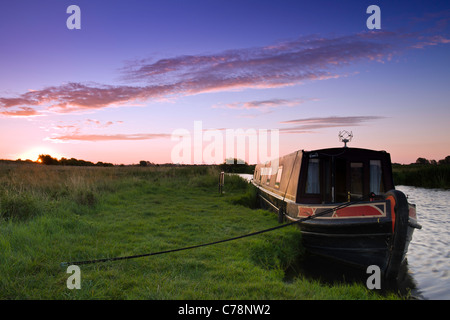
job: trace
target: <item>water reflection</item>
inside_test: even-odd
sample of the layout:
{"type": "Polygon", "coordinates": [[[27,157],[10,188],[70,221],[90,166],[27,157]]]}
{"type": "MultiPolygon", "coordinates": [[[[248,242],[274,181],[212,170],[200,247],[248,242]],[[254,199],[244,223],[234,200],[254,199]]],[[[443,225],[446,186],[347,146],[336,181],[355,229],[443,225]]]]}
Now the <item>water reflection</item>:
{"type": "Polygon", "coordinates": [[[420,230],[415,230],[413,238],[409,246],[408,255],[409,269],[417,283],[418,291],[422,294],[425,299],[440,300],[446,300],[450,299],[450,273],[449,228],[450,220],[449,216],[450,198],[450,190],[416,188],[408,186],[400,186],[396,188],[407,194],[409,202],[416,203],[418,219],[423,228],[420,230]]]}

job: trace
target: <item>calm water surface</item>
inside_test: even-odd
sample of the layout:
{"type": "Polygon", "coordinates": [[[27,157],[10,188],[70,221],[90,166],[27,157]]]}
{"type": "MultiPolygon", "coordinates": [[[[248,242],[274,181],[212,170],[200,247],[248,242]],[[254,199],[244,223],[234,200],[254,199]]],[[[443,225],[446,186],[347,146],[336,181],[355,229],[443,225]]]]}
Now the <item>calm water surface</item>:
{"type": "Polygon", "coordinates": [[[417,287],[412,290],[413,295],[423,299],[444,300],[450,300],[450,254],[449,243],[450,237],[449,233],[450,221],[450,191],[437,189],[428,189],[405,186],[398,186],[397,189],[405,193],[408,197],[408,201],[416,204],[417,208],[418,221],[422,226],[421,230],[415,230],[407,255],[408,266],[408,270],[417,287]]]}

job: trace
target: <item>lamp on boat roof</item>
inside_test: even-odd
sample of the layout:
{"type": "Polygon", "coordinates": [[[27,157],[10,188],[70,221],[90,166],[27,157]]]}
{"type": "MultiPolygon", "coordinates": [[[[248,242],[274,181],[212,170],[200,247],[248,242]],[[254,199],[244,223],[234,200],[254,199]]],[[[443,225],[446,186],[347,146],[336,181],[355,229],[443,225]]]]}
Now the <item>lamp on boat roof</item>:
{"type": "Polygon", "coordinates": [[[353,137],[353,135],[351,131],[350,132],[343,130],[345,131],[340,131],[338,135],[340,141],[344,143],[344,148],[347,148],[347,143],[351,141],[353,137]]]}

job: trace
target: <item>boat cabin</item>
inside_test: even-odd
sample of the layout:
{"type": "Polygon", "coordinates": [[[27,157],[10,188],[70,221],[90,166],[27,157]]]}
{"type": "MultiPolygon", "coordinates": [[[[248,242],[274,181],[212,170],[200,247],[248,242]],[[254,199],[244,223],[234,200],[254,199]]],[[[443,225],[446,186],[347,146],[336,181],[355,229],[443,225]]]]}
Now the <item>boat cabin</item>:
{"type": "Polygon", "coordinates": [[[345,148],[332,148],[309,151],[300,150],[265,164],[258,164],[255,169],[253,180],[255,184],[265,189],[274,196],[285,201],[308,204],[316,204],[337,203],[361,199],[371,193],[379,195],[394,188],[390,155],[384,151],[377,151],[365,149],[343,147],[345,148]]]}

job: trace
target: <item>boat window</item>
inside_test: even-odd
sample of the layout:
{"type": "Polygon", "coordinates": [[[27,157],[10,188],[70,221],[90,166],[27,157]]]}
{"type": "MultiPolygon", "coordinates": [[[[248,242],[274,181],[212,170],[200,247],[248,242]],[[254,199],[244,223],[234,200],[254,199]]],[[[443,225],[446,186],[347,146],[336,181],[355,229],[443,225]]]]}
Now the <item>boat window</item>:
{"type": "Polygon", "coordinates": [[[310,194],[319,194],[320,192],[319,167],[320,169],[319,163],[319,159],[309,159],[307,176],[306,187],[305,193],[310,194]]]}
{"type": "Polygon", "coordinates": [[[370,160],[370,192],[372,192],[376,194],[379,194],[384,192],[384,190],[382,182],[382,172],[381,161],[379,160],[370,160]]]}
{"type": "Polygon", "coordinates": [[[280,166],[278,169],[276,178],[275,187],[278,188],[280,187],[280,185],[282,174],[283,166],[280,166]]]}
{"type": "Polygon", "coordinates": [[[350,191],[352,196],[355,197],[362,197],[363,193],[363,163],[357,162],[352,162],[351,165],[351,178],[350,176],[351,182],[350,191]]]}
{"type": "Polygon", "coordinates": [[[268,174],[267,177],[266,181],[266,185],[269,185],[270,184],[271,174],[268,174]]]}

